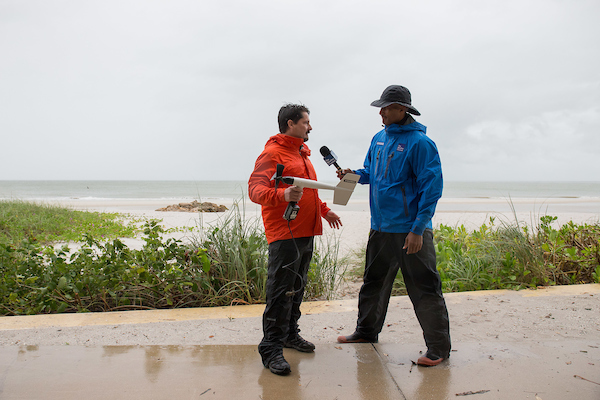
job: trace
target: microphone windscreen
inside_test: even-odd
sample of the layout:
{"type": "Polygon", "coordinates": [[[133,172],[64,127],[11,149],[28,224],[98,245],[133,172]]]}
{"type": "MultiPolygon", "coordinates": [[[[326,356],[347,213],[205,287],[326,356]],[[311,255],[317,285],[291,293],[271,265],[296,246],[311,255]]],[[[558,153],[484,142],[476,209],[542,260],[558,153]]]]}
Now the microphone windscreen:
{"type": "Polygon", "coordinates": [[[320,152],[323,157],[325,157],[329,155],[331,153],[327,146],[323,146],[320,148],[320,152]]]}

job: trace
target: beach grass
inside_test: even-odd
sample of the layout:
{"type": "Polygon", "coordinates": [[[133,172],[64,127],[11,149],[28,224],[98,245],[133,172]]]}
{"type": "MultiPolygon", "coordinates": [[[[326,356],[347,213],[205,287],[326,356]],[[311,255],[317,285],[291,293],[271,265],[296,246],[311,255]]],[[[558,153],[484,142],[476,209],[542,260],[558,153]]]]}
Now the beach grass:
{"type": "MultiPolygon", "coordinates": [[[[473,291],[478,290],[534,288],[538,286],[600,283],[600,223],[588,224],[576,224],[571,221],[561,226],[556,226],[556,216],[541,216],[535,227],[524,226],[516,220],[512,222],[498,222],[492,217],[476,230],[468,231],[463,225],[452,227],[442,224],[434,230],[434,240],[436,248],[437,267],[442,281],[443,292],[473,291]]],[[[351,270],[355,278],[364,273],[365,250],[356,253],[356,262],[351,270]]],[[[406,291],[402,275],[399,271],[394,284],[392,295],[405,295],[406,291]]]]}
{"type": "MultiPolygon", "coordinates": [[[[260,218],[249,218],[244,214],[245,206],[235,202],[229,212],[210,226],[202,226],[197,231],[197,235],[191,239],[193,249],[206,249],[213,270],[218,271],[219,279],[227,283],[225,292],[229,292],[228,297],[234,297],[231,301],[241,305],[265,301],[268,269],[268,246],[260,218]]],[[[315,246],[304,294],[305,299],[314,299],[319,298],[328,299],[333,296],[341,282],[347,261],[339,253],[339,239],[334,236],[317,236],[315,240],[315,246]]]]}
{"type": "Polygon", "coordinates": [[[61,241],[80,241],[84,234],[89,234],[95,237],[109,239],[120,237],[133,237],[137,229],[133,223],[124,223],[122,216],[116,213],[101,213],[71,210],[67,208],[45,204],[18,200],[0,200],[0,242],[9,243],[16,243],[24,240],[46,244],[61,241]]]}
{"type": "Polygon", "coordinates": [[[239,202],[235,202],[228,213],[211,225],[200,227],[191,238],[191,248],[195,251],[205,251],[210,262],[210,268],[213,278],[212,286],[216,288],[213,296],[216,304],[225,302],[227,304],[250,304],[264,301],[266,291],[268,246],[259,218],[246,218],[244,213],[245,207],[240,207],[239,202]]]}
{"type": "MultiPolygon", "coordinates": [[[[216,306],[261,303],[265,300],[268,246],[259,219],[247,218],[236,204],[231,211],[215,222],[197,230],[188,244],[164,235],[165,231],[158,220],[147,220],[140,232],[144,244],[141,249],[130,249],[118,238],[110,240],[94,235],[101,234],[108,235],[108,231],[91,229],[87,232],[83,223],[75,224],[78,229],[70,229],[81,236],[73,248],[66,245],[57,245],[52,240],[64,241],[78,237],[65,234],[65,228],[54,229],[53,222],[59,220],[52,215],[67,215],[61,219],[75,220],[80,212],[42,206],[47,227],[40,231],[53,234],[13,233],[19,229],[29,229],[30,223],[18,223],[0,244],[0,315],[14,315],[69,312],[90,312],[216,306]]],[[[337,240],[332,247],[327,244],[318,246],[312,267],[319,271],[309,281],[306,297],[327,296],[335,291],[338,281],[337,240]]],[[[93,225],[106,221],[102,214],[98,214],[99,219],[91,219],[93,225]]],[[[114,224],[122,224],[127,233],[128,225],[116,218],[114,224]]],[[[39,210],[19,203],[30,212],[39,210]]],[[[116,228],[113,233],[121,232],[116,228]]]]}
{"type": "Polygon", "coordinates": [[[334,232],[329,235],[319,236],[315,238],[315,248],[308,274],[308,281],[305,291],[305,298],[330,300],[334,297],[343,280],[350,263],[349,257],[340,255],[340,240],[338,235],[334,232]]]}
{"type": "Polygon", "coordinates": [[[443,225],[436,231],[438,267],[446,291],[455,291],[489,289],[518,289],[538,286],[592,283],[600,282],[599,270],[600,262],[600,224],[577,224],[570,222],[561,226],[553,226],[557,218],[552,216],[542,216],[534,228],[523,226],[517,222],[496,224],[494,217],[477,230],[467,233],[464,227],[452,228],[443,225]]]}
{"type": "MultiPolygon", "coordinates": [[[[18,201],[0,202],[0,315],[8,315],[218,306],[259,303],[265,300],[268,248],[260,218],[248,218],[237,204],[213,223],[197,227],[190,241],[185,243],[166,235],[158,220],[146,221],[138,238],[144,242],[142,249],[129,249],[118,237],[135,235],[136,225],[118,214],[92,213],[18,201]],[[74,248],[56,242],[76,242],[74,248]]],[[[600,224],[576,224],[572,222],[557,227],[556,217],[542,216],[535,227],[523,226],[518,221],[497,223],[494,218],[470,232],[463,225],[453,227],[441,225],[434,232],[438,266],[444,291],[503,289],[600,282],[600,224]]],[[[352,259],[340,256],[338,235],[332,234],[317,239],[305,295],[306,299],[331,299],[352,259]]],[[[406,294],[400,273],[394,285],[393,295],[406,294]]],[[[364,249],[359,254],[358,264],[364,265],[364,249]]]]}

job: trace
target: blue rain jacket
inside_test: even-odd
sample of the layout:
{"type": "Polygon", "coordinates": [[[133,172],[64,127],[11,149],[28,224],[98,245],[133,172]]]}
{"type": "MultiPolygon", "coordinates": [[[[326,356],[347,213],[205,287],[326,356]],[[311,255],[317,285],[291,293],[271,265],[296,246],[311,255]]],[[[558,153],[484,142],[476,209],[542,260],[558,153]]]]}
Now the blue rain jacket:
{"type": "Polygon", "coordinates": [[[421,236],[426,228],[432,228],[431,220],[435,211],[436,205],[442,194],[443,182],[440,158],[435,143],[426,136],[426,127],[416,121],[406,125],[394,124],[387,126],[375,135],[364,162],[364,168],[356,171],[360,176],[359,184],[370,184],[371,229],[391,233],[405,233],[412,232],[421,236]]]}

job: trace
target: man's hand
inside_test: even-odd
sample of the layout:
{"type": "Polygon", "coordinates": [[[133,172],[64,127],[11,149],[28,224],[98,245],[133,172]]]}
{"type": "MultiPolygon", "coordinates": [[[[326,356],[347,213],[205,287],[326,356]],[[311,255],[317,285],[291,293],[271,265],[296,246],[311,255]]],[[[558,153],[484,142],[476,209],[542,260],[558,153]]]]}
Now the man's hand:
{"type": "Polygon", "coordinates": [[[343,225],[339,216],[332,211],[330,210],[325,216],[324,218],[328,221],[329,225],[333,228],[338,229],[343,225]]]}
{"type": "Polygon", "coordinates": [[[286,188],[284,192],[284,200],[287,202],[296,202],[300,201],[301,198],[303,193],[303,189],[299,187],[295,186],[291,186],[287,188],[286,188]]]}
{"type": "Polygon", "coordinates": [[[341,180],[345,174],[350,173],[354,173],[354,171],[348,168],[341,170],[336,170],[337,177],[341,180]]]}
{"type": "Polygon", "coordinates": [[[404,244],[403,249],[407,249],[407,254],[411,254],[416,253],[421,250],[423,243],[423,237],[412,232],[409,232],[409,233],[406,238],[404,244]]]}

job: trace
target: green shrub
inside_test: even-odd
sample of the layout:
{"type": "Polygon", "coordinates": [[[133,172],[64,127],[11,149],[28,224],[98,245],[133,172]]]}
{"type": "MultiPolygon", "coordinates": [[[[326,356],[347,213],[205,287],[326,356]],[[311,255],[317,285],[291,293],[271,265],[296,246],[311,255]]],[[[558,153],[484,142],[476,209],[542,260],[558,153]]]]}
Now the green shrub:
{"type": "Polygon", "coordinates": [[[556,284],[567,284],[597,282],[600,262],[600,223],[577,225],[571,221],[555,230],[551,225],[557,218],[546,216],[541,218],[541,223],[534,241],[543,249],[544,264],[550,279],[556,284]]]}
{"type": "MultiPolygon", "coordinates": [[[[213,225],[201,228],[189,245],[172,238],[164,238],[164,230],[157,220],[146,221],[142,230],[143,247],[139,250],[130,249],[119,239],[105,240],[96,238],[93,234],[84,234],[72,249],[66,245],[61,246],[43,245],[41,241],[28,236],[20,241],[0,240],[0,315],[13,315],[68,312],[84,312],[215,306],[264,302],[267,276],[267,244],[259,219],[244,218],[237,205],[213,225]]],[[[312,267],[314,271],[308,285],[307,297],[332,293],[338,282],[337,238],[330,245],[318,247],[312,267]]]]}
{"type": "Polygon", "coordinates": [[[118,239],[103,243],[87,235],[78,250],[72,251],[66,245],[57,249],[51,246],[43,247],[36,243],[24,242],[17,246],[0,243],[0,273],[4,279],[0,286],[0,301],[3,315],[71,312],[108,311],[131,309],[166,308],[204,305],[213,293],[208,258],[203,251],[191,253],[175,239],[161,240],[163,231],[156,221],[146,222],[143,237],[146,245],[140,250],[130,250],[118,239]]]}
{"type": "MultiPolygon", "coordinates": [[[[576,225],[572,221],[556,229],[551,225],[558,218],[544,215],[532,233],[529,228],[518,223],[503,223],[497,226],[494,217],[473,232],[468,232],[464,226],[450,227],[442,224],[434,232],[438,270],[440,274],[444,292],[498,289],[517,289],[542,285],[558,285],[600,282],[600,223],[576,225]]],[[[393,295],[402,295],[407,293],[400,271],[394,283],[393,295]]],[[[353,270],[362,275],[364,259],[364,250],[360,256],[359,266],[353,270]]]]}

